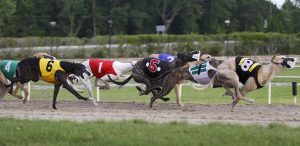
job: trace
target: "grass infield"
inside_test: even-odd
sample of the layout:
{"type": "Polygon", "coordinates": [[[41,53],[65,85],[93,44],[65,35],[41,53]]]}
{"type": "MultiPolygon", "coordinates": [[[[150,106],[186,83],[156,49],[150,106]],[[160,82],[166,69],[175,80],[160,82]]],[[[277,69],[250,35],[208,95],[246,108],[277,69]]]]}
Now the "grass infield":
{"type": "Polygon", "coordinates": [[[100,145],[107,146],[113,145],[116,146],[177,146],[195,146],[203,145],[218,146],[232,146],[236,145],[243,146],[295,146],[300,144],[300,127],[296,128],[292,128],[277,124],[272,124],[266,127],[255,125],[251,125],[245,126],[215,123],[204,125],[192,125],[185,123],[179,123],[175,122],[166,124],[161,124],[149,123],[141,120],[114,122],[105,122],[101,121],[80,123],[68,121],[22,120],[17,120],[6,118],[0,118],[0,145],[5,146],[21,145],[40,146],[69,146],[67,145],[78,146],[100,145]]]}

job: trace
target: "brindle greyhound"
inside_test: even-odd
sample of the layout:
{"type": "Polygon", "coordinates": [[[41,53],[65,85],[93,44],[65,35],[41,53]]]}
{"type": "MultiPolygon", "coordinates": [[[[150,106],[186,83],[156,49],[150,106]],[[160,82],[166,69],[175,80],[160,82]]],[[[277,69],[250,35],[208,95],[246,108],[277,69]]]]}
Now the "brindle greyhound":
{"type": "MultiPolygon", "coordinates": [[[[182,92],[182,84],[180,84],[180,83],[175,85],[174,90],[175,92],[177,105],[178,105],[182,107],[185,105],[181,102],[182,92]]],[[[171,62],[177,57],[169,54],[164,53],[160,53],[158,54],[153,54],[149,55],[149,57],[158,58],[162,60],[168,61],[171,62]]],[[[201,57],[199,61],[190,62],[189,61],[187,65],[184,66],[191,66],[195,64],[199,64],[203,62],[208,61],[212,58],[211,55],[207,54],[203,54],[202,56],[201,54],[201,57]]]]}
{"type": "MultiPolygon", "coordinates": [[[[218,60],[217,60],[213,58],[213,59],[203,63],[193,65],[189,67],[176,68],[171,70],[170,73],[165,76],[162,83],[162,88],[160,92],[156,95],[152,97],[151,96],[150,107],[152,107],[153,103],[156,99],[161,98],[166,95],[170,93],[171,91],[175,86],[177,84],[184,80],[189,80],[202,85],[210,83],[210,82],[214,75],[217,71],[217,66],[222,62],[218,60]]],[[[149,91],[160,86],[152,86],[152,87],[148,89],[149,91]]],[[[176,100],[179,101],[182,105],[181,101],[181,98],[180,98],[176,100]]]]}
{"type": "Polygon", "coordinates": [[[271,63],[267,65],[260,65],[254,61],[250,59],[242,57],[234,57],[224,61],[221,65],[218,66],[216,74],[208,85],[204,87],[198,89],[202,90],[214,84],[215,87],[224,87],[226,90],[225,95],[232,96],[233,99],[231,111],[233,111],[234,107],[238,103],[240,99],[244,100],[248,102],[255,102],[253,99],[244,97],[247,93],[260,88],[264,86],[270,82],[280,71],[283,67],[290,68],[294,67],[297,60],[296,58],[279,55],[276,55],[271,59],[271,63]],[[239,86],[239,82],[243,83],[243,86],[240,90],[239,86]]]}
{"type": "Polygon", "coordinates": [[[73,63],[65,61],[51,60],[42,58],[38,58],[34,57],[32,58],[28,58],[20,61],[17,66],[17,75],[14,79],[13,77],[10,90],[11,93],[12,91],[12,87],[14,83],[23,84],[28,82],[31,80],[35,82],[39,81],[41,77],[44,81],[55,84],[54,86],[54,90],[52,107],[57,110],[56,103],[57,95],[59,91],[61,85],[69,91],[79,99],[84,100],[89,100],[87,99],[94,100],[89,98],[84,97],[79,94],[68,84],[67,79],[67,75],[70,74],[75,74],[76,76],[80,76],[83,78],[89,78],[92,74],[88,71],[86,69],[84,65],[79,63],[73,63]]]}
{"type": "MultiPolygon", "coordinates": [[[[201,55],[200,51],[194,51],[192,52],[179,53],[178,52],[177,57],[174,61],[170,62],[162,60],[156,58],[152,58],[148,57],[141,60],[136,63],[132,71],[132,75],[128,78],[122,82],[117,82],[111,79],[112,82],[119,85],[124,85],[132,78],[138,83],[142,83],[146,85],[146,92],[138,88],[139,91],[141,92],[140,95],[146,95],[150,93],[151,91],[154,96],[159,92],[160,88],[158,87],[162,85],[163,78],[172,70],[170,69],[172,69],[184,66],[185,65],[189,62],[194,61],[198,61],[201,56],[201,55]],[[153,86],[157,87],[150,90],[147,90],[153,86]]],[[[170,99],[168,98],[161,97],[160,99],[164,101],[168,101],[170,99]]]]}

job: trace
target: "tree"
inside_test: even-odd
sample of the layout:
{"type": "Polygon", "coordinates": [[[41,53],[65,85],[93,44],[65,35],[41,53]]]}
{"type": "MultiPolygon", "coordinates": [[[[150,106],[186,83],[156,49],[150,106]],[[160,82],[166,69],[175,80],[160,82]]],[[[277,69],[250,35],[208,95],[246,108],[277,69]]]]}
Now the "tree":
{"type": "Polygon", "coordinates": [[[16,10],[16,1],[14,0],[1,0],[0,3],[0,36],[5,35],[5,31],[7,30],[4,30],[9,28],[9,27],[5,25],[8,25],[8,19],[11,18],[11,17],[16,10]]]}
{"type": "Polygon", "coordinates": [[[236,6],[236,0],[229,0],[225,1],[221,0],[203,0],[203,7],[204,11],[203,18],[201,22],[201,32],[204,33],[216,33],[225,32],[224,21],[227,19],[231,19],[232,17],[232,12],[233,10],[236,6]]]}
{"type": "Polygon", "coordinates": [[[153,3],[156,11],[157,13],[161,18],[163,22],[166,27],[167,32],[169,28],[177,15],[178,15],[182,8],[182,6],[185,1],[179,0],[152,0],[153,3]]]}
{"type": "Polygon", "coordinates": [[[58,16],[58,17],[60,20],[59,22],[61,26],[65,32],[68,36],[76,36],[82,27],[83,22],[88,18],[88,16],[87,9],[88,11],[87,4],[83,1],[85,0],[58,0],[58,5],[61,11],[60,12],[58,16]]]}

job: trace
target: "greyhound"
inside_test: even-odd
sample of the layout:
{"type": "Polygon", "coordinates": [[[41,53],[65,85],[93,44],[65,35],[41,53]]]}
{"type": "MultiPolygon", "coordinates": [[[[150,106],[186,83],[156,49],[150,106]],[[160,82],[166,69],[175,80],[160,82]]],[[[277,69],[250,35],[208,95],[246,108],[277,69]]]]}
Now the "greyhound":
{"type": "MultiPolygon", "coordinates": [[[[132,78],[138,83],[142,83],[146,85],[146,91],[147,92],[145,92],[138,87],[136,88],[140,91],[140,95],[146,95],[150,93],[151,91],[154,96],[155,96],[160,89],[158,85],[162,85],[162,78],[164,78],[172,69],[184,66],[185,65],[189,62],[194,61],[198,61],[201,56],[201,52],[199,51],[194,51],[192,52],[178,53],[176,58],[171,62],[166,61],[155,58],[148,57],[141,60],[136,63],[132,71],[132,75],[128,78],[122,82],[117,82],[111,79],[112,82],[119,85],[125,85],[132,78]],[[147,90],[148,89],[152,87],[153,86],[157,87],[151,90],[147,90]]],[[[160,99],[164,101],[168,101],[170,99],[161,97],[160,99]]],[[[152,105],[150,105],[150,108],[152,108],[152,105]]]]}
{"type": "Polygon", "coordinates": [[[19,62],[17,66],[17,76],[11,79],[11,87],[9,92],[12,93],[12,88],[14,83],[21,84],[27,83],[31,80],[35,82],[39,81],[41,79],[49,83],[55,84],[54,85],[54,90],[52,106],[53,109],[57,109],[56,107],[56,103],[57,95],[59,91],[61,85],[74,95],[79,99],[88,101],[87,100],[89,99],[96,103],[93,99],[84,97],[79,94],[68,84],[67,79],[67,75],[70,74],[75,74],[76,76],[80,76],[85,79],[90,77],[93,74],[86,70],[85,66],[79,63],[73,63],[65,61],[53,60],[42,58],[33,57],[31,58],[24,59],[19,62]]]}
{"type": "MultiPolygon", "coordinates": [[[[1,60],[0,63],[0,78],[1,90],[0,99],[1,99],[5,96],[7,91],[7,86],[8,88],[12,78],[16,76],[16,67],[19,61],[13,60],[1,60]]],[[[11,95],[18,98],[23,100],[23,103],[27,103],[26,102],[28,98],[29,94],[28,88],[27,90],[22,84],[18,83],[15,89],[12,93],[11,95]],[[19,89],[21,89],[21,91],[23,91],[25,96],[17,95],[19,89]]],[[[56,58],[46,53],[42,52],[39,52],[32,55],[38,58],[48,58],[52,60],[56,59],[56,58]]]]}
{"type": "Polygon", "coordinates": [[[36,53],[32,56],[39,58],[46,58],[52,60],[56,60],[56,57],[53,56],[48,54],[49,53],[42,52],[38,52],[36,53]]]}
{"type": "MultiPolygon", "coordinates": [[[[160,92],[158,94],[151,97],[150,106],[151,107],[156,99],[161,98],[166,95],[170,93],[171,91],[175,86],[177,84],[184,80],[189,80],[194,82],[198,84],[203,84],[201,85],[209,84],[212,79],[217,71],[217,67],[220,63],[222,61],[217,60],[213,58],[213,59],[203,63],[193,65],[189,67],[176,68],[171,70],[170,73],[165,76],[162,83],[162,88],[160,92]]],[[[156,86],[153,86],[147,90],[151,90],[158,87],[156,86]]],[[[177,101],[178,102],[182,104],[181,99],[180,97],[177,101]]]]}
{"type": "MultiPolygon", "coordinates": [[[[136,61],[132,61],[128,63],[125,63],[117,61],[100,59],[90,59],[86,61],[85,61],[82,63],[86,68],[88,71],[92,72],[93,76],[97,77],[96,78],[94,85],[96,87],[100,87],[100,89],[110,89],[110,87],[108,83],[106,82],[110,81],[108,75],[114,80],[118,80],[124,78],[124,74],[128,73],[129,72],[133,69],[134,63],[135,65],[136,61]],[[100,79],[106,85],[100,85],[98,84],[100,79]]],[[[88,90],[90,97],[94,98],[93,94],[92,89],[91,81],[89,79],[85,80],[81,78],[80,79],[80,80],[88,90]]],[[[77,82],[75,81],[74,81],[75,83],[77,82]]]]}
{"type": "Polygon", "coordinates": [[[212,85],[212,83],[214,87],[224,87],[226,90],[225,95],[232,96],[233,100],[231,109],[232,113],[234,108],[239,101],[241,99],[251,103],[255,102],[253,99],[244,97],[246,94],[254,90],[261,88],[270,82],[280,71],[283,67],[290,68],[294,68],[297,59],[292,57],[288,57],[281,55],[276,55],[271,59],[271,63],[266,65],[261,65],[254,61],[248,58],[237,56],[239,57],[234,57],[224,61],[223,63],[218,66],[217,71],[215,75],[209,84],[201,88],[196,89],[202,90],[212,85]],[[239,85],[239,81],[244,85],[240,90],[239,85]]]}
{"type": "MultiPolygon", "coordinates": [[[[160,53],[158,54],[152,54],[148,57],[158,58],[162,60],[163,60],[171,62],[178,56],[174,56],[166,53],[160,53]]],[[[174,90],[175,92],[177,105],[182,106],[180,107],[184,107],[184,105],[181,101],[181,99],[182,93],[181,95],[182,88],[182,84],[180,83],[175,85],[174,90]]],[[[212,58],[211,55],[207,54],[202,54],[204,55],[201,55],[200,61],[189,62],[188,65],[189,66],[194,65],[192,64],[197,64],[210,60],[212,58]]]]}
{"type": "MultiPolygon", "coordinates": [[[[11,81],[11,80],[16,74],[16,67],[19,61],[11,60],[1,60],[0,63],[0,78],[1,90],[0,99],[1,99],[6,95],[7,91],[7,86],[8,88],[11,81]]],[[[26,103],[27,99],[28,99],[29,93],[27,89],[21,84],[18,83],[15,89],[11,94],[13,96],[23,100],[23,103],[26,103]],[[19,89],[21,89],[25,93],[24,95],[26,96],[17,95],[19,89]]]]}

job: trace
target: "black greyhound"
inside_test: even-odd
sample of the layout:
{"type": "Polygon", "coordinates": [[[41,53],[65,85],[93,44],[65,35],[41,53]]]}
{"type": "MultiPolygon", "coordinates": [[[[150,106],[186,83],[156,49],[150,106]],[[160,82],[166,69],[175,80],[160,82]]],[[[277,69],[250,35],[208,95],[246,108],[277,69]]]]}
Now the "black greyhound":
{"type": "MultiPolygon", "coordinates": [[[[168,74],[169,74],[172,69],[184,66],[185,65],[189,62],[195,61],[199,61],[199,58],[201,58],[201,54],[200,51],[191,51],[193,52],[189,52],[179,53],[177,54],[177,58],[173,60],[175,61],[170,62],[162,60],[155,58],[148,57],[141,60],[136,63],[132,71],[132,75],[128,78],[122,82],[117,82],[113,80],[110,77],[110,80],[114,83],[118,85],[124,85],[129,82],[129,81],[132,77],[137,83],[142,83],[146,85],[146,92],[145,92],[141,89],[138,87],[136,88],[140,91],[140,95],[146,95],[150,93],[151,91],[154,96],[160,91],[160,88],[163,82],[163,78],[168,74]],[[151,90],[148,89],[151,88],[151,90]],[[154,88],[151,87],[156,87],[154,88]]],[[[170,99],[168,98],[161,97],[160,99],[164,101],[168,101],[170,99]]],[[[152,104],[150,104],[150,109],[152,106],[152,104]]]]}
{"type": "Polygon", "coordinates": [[[19,82],[22,84],[32,81],[36,82],[40,80],[40,78],[47,82],[55,84],[54,86],[54,90],[52,107],[57,110],[56,103],[57,95],[59,91],[61,85],[69,91],[79,99],[87,101],[89,98],[84,97],[79,94],[68,84],[67,80],[67,76],[70,74],[74,74],[81,77],[86,78],[90,77],[93,74],[86,70],[86,69],[84,65],[79,63],[73,63],[65,61],[51,60],[43,58],[40,58],[34,57],[32,58],[28,58],[20,61],[17,66],[17,75],[16,77],[12,79],[11,87],[9,92],[12,92],[13,87],[12,89],[13,84],[19,82]]]}

